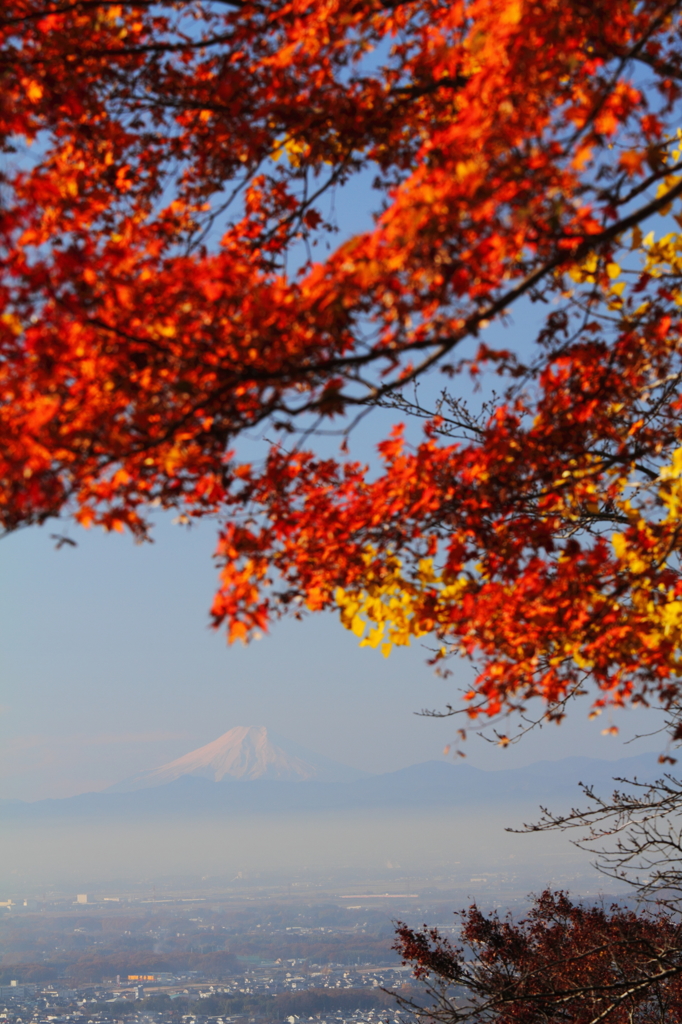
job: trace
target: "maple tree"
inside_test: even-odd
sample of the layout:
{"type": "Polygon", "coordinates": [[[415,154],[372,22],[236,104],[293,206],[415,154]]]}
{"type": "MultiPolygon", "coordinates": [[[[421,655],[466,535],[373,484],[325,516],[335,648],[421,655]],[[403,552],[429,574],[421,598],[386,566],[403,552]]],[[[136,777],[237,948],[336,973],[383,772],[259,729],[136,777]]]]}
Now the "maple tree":
{"type": "Polygon", "coordinates": [[[496,912],[486,916],[475,904],[462,914],[458,946],[433,928],[414,929],[400,923],[395,947],[423,985],[425,1000],[416,1001],[398,997],[399,1003],[420,1021],[454,1024],[466,1021],[536,1024],[551,1024],[568,1021],[572,1024],[664,1024],[682,1020],[682,947],[679,921],[665,911],[643,916],[615,905],[608,909],[573,903],[564,893],[546,891],[535,898],[526,918],[515,924],[511,917],[500,919],[496,912]]]}
{"type": "Polygon", "coordinates": [[[160,0],[7,0],[0,15],[0,137],[4,155],[0,212],[0,518],[7,531],[60,516],[146,537],[151,508],[176,509],[185,520],[218,515],[221,580],[212,615],[234,638],[246,638],[282,613],[338,608],[343,624],[386,653],[414,637],[436,635],[436,659],[463,652],[478,664],[468,714],[498,714],[540,695],[555,719],[590,679],[596,688],[595,712],[608,703],[677,699],[681,674],[682,586],[678,562],[682,493],[680,322],[682,237],[670,229],[682,191],[678,126],[682,72],[681,2],[544,0],[160,0]],[[423,420],[424,439],[411,445],[399,426],[379,446],[382,468],[373,473],[345,451],[323,459],[305,439],[322,423],[342,424],[371,406],[392,406],[399,418],[423,420]],[[369,171],[376,176],[377,216],[373,228],[335,246],[329,198],[354,176],[369,171]],[[474,412],[451,394],[423,407],[406,388],[428,374],[500,374],[502,393],[474,412]],[[481,342],[480,333],[529,299],[549,310],[530,355],[481,342]],[[273,439],[262,462],[240,460],[239,437],[257,428],[273,439]]]}

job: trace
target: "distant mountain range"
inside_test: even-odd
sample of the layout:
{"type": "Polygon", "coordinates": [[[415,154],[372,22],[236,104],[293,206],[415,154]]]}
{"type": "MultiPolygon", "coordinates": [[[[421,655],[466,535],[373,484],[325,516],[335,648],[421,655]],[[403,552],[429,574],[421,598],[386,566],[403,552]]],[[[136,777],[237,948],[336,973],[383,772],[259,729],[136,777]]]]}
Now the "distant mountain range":
{"type": "Polygon", "coordinates": [[[648,782],[662,773],[654,753],[613,761],[574,757],[556,761],[544,761],[522,768],[485,772],[466,763],[431,761],[373,777],[313,753],[268,732],[264,727],[235,727],[211,743],[158,768],[137,774],[105,791],[30,803],[0,799],[0,819],[13,820],[92,818],[134,819],[204,817],[224,819],[233,815],[384,811],[477,810],[523,808],[525,813],[543,803],[558,809],[583,802],[577,783],[593,783],[597,792],[608,796],[615,787],[614,775],[648,782]]]}
{"type": "Polygon", "coordinates": [[[139,773],[109,788],[108,792],[129,792],[166,785],[184,777],[200,778],[216,782],[235,780],[251,782],[257,780],[285,782],[301,782],[348,783],[367,777],[367,773],[349,767],[307,750],[279,736],[275,737],[263,726],[257,727],[239,726],[231,729],[212,742],[160,767],[139,773]]]}

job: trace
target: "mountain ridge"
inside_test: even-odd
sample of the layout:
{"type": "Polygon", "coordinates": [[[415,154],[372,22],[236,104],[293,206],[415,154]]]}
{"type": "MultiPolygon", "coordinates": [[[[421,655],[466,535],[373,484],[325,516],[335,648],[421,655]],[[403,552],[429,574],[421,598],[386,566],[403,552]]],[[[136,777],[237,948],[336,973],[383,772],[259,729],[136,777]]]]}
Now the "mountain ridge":
{"type": "Polygon", "coordinates": [[[485,771],[466,764],[455,764],[445,761],[427,761],[392,772],[363,778],[353,782],[293,781],[260,778],[241,784],[233,779],[216,782],[202,776],[184,775],[162,785],[123,792],[92,792],[66,798],[27,802],[0,799],[0,812],[4,820],[81,817],[148,818],[220,817],[249,814],[320,813],[415,810],[456,812],[516,805],[527,808],[540,802],[563,806],[581,802],[578,782],[594,783],[596,791],[608,796],[615,787],[613,776],[637,777],[647,782],[661,774],[656,754],[644,754],[616,761],[576,757],[553,761],[542,761],[522,768],[485,771]]]}

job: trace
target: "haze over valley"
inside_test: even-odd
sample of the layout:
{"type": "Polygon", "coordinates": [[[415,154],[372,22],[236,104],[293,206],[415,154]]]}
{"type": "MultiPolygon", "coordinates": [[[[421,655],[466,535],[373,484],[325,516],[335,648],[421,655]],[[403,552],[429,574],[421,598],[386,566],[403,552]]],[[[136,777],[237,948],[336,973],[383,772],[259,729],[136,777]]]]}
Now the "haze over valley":
{"type": "Polygon", "coordinates": [[[7,893],[16,895],[42,885],[98,888],[115,883],[125,886],[144,878],[198,883],[277,884],[293,881],[332,886],[355,879],[439,879],[448,887],[518,893],[548,882],[588,892],[603,886],[584,853],[575,850],[562,835],[513,835],[503,830],[538,818],[540,804],[559,810],[579,801],[579,781],[594,783],[597,789],[610,794],[613,775],[647,779],[657,774],[656,756],[645,754],[615,762],[577,757],[500,771],[481,771],[464,762],[430,761],[375,776],[335,762],[259,727],[235,726],[208,744],[169,763],[122,780],[106,790],[56,800],[0,801],[0,881],[7,893]]]}

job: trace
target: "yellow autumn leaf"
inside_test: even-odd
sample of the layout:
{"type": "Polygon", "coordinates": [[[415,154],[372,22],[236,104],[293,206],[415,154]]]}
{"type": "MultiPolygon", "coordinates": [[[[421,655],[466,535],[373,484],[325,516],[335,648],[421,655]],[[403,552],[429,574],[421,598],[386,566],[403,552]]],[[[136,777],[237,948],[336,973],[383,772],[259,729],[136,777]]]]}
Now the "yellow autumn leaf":
{"type": "Polygon", "coordinates": [[[353,617],[351,624],[351,629],[354,634],[359,637],[362,637],[365,629],[366,623],[357,615],[353,617]]]}

